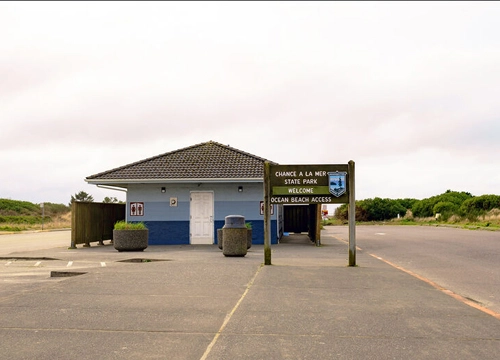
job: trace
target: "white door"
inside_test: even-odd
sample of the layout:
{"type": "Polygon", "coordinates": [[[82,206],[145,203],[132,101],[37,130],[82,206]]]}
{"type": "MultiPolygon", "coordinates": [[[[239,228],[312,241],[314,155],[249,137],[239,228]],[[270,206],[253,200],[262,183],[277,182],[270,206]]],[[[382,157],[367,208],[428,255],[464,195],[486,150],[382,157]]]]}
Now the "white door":
{"type": "Polygon", "coordinates": [[[214,234],[213,214],[214,210],[213,197],[214,199],[213,192],[191,192],[190,211],[190,244],[213,244],[214,234]]]}

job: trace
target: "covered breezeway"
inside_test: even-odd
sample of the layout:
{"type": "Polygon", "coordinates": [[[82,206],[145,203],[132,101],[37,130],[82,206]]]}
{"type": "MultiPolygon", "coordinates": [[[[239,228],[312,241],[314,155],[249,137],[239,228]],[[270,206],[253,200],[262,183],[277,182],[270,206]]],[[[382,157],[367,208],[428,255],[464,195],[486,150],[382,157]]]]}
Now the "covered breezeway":
{"type": "MultiPolygon", "coordinates": [[[[306,233],[310,240],[318,243],[320,239],[321,215],[321,204],[308,204],[306,205],[284,205],[283,210],[284,232],[297,234],[306,233]]],[[[283,236],[279,242],[287,241],[286,236],[283,236]]]]}

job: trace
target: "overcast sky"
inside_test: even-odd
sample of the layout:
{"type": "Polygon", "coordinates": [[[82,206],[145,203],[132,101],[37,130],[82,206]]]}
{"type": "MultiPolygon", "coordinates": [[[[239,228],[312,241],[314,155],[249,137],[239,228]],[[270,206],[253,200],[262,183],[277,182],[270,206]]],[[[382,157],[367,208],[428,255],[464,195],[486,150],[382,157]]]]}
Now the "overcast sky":
{"type": "Polygon", "coordinates": [[[427,198],[448,190],[467,191],[475,195],[500,193],[500,2],[108,2],[0,2],[0,198],[41,202],[68,203],[72,194],[84,190],[100,202],[106,195],[126,199],[122,192],[100,189],[83,181],[87,176],[163,153],[212,140],[282,164],[341,164],[356,161],[356,198],[427,198]]]}

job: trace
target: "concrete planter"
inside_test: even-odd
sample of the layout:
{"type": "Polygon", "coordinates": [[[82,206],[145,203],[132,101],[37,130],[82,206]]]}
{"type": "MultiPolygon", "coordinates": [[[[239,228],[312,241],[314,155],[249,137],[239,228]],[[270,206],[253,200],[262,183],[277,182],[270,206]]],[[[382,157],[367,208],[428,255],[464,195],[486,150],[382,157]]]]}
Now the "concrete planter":
{"type": "Polygon", "coordinates": [[[247,253],[247,235],[248,233],[246,228],[223,228],[223,255],[229,257],[234,257],[245,256],[247,253]]]}
{"type": "MultiPolygon", "coordinates": [[[[223,250],[223,233],[222,229],[217,229],[217,242],[219,249],[223,250]]],[[[252,245],[252,229],[247,229],[247,249],[250,249],[252,245]]]]}
{"type": "Polygon", "coordinates": [[[113,244],[115,249],[119,251],[142,251],[147,248],[148,244],[148,239],[149,231],[146,229],[142,230],[113,230],[113,244]]]}
{"type": "Polygon", "coordinates": [[[250,249],[252,245],[252,230],[251,228],[247,228],[247,249],[250,249]]]}
{"type": "Polygon", "coordinates": [[[219,249],[223,250],[223,233],[222,229],[217,229],[217,241],[219,249]]]}

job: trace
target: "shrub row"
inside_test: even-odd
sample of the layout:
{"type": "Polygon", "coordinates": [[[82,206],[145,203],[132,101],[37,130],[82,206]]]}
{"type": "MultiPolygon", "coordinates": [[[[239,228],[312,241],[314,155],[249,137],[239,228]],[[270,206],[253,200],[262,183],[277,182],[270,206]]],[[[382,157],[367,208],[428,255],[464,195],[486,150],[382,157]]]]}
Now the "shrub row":
{"type": "MultiPolygon", "coordinates": [[[[485,214],[489,211],[496,208],[500,208],[500,196],[496,195],[484,195],[475,197],[467,192],[459,192],[448,190],[445,193],[421,200],[406,198],[408,199],[388,199],[376,198],[356,201],[356,221],[382,221],[404,216],[411,213],[411,217],[425,218],[426,217],[434,217],[439,214],[441,219],[445,221],[454,215],[470,219],[474,219],[485,214]]],[[[343,204],[335,210],[335,217],[341,220],[347,220],[348,216],[348,204],[343,204]]]]}
{"type": "MultiPolygon", "coordinates": [[[[0,199],[0,215],[7,216],[37,216],[42,214],[42,210],[39,204],[35,204],[30,202],[6,199],[0,199]]],[[[70,207],[66,205],[62,204],[56,204],[48,202],[44,202],[44,214],[48,216],[54,216],[66,213],[70,211],[70,207]]]]}

